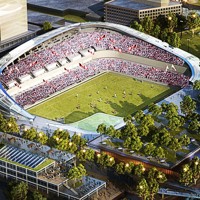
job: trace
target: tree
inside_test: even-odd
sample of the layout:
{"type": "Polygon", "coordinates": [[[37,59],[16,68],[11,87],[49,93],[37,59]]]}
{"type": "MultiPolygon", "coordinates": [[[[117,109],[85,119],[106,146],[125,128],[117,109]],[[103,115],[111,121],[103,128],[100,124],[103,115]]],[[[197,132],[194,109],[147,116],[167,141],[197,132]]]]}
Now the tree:
{"type": "MultiPolygon", "coordinates": [[[[77,150],[78,149],[76,144],[72,142],[68,141],[66,143],[66,147],[65,147],[60,150],[65,150],[71,153],[75,153],[77,150]]],[[[63,140],[63,142],[62,145],[64,142],[63,140]]]]}
{"type": "Polygon", "coordinates": [[[167,27],[170,33],[171,31],[171,33],[175,30],[173,29],[177,27],[177,22],[178,20],[175,14],[173,13],[169,13],[166,17],[167,27]]]}
{"type": "Polygon", "coordinates": [[[169,148],[175,152],[179,150],[180,148],[181,150],[181,144],[178,139],[179,138],[172,137],[171,141],[169,145],[169,148]]]}
{"type": "Polygon", "coordinates": [[[157,116],[161,114],[162,112],[162,108],[154,103],[152,103],[148,106],[149,110],[148,108],[149,112],[151,112],[153,116],[157,116]]]}
{"type": "Polygon", "coordinates": [[[144,32],[144,29],[141,24],[140,25],[137,21],[133,21],[133,23],[129,26],[132,28],[137,30],[141,32],[144,32]]]}
{"type": "Polygon", "coordinates": [[[182,146],[186,146],[190,144],[190,137],[189,137],[185,134],[184,134],[180,137],[179,142],[180,142],[182,146]]]}
{"type": "Polygon", "coordinates": [[[141,110],[139,110],[139,112],[138,110],[134,116],[135,119],[137,123],[141,123],[139,122],[143,119],[144,115],[143,111],[141,110]]]}
{"type": "Polygon", "coordinates": [[[128,137],[124,140],[123,145],[125,148],[130,148],[131,142],[132,142],[130,137],[128,137]]]}
{"type": "Polygon", "coordinates": [[[42,194],[37,191],[34,191],[32,195],[33,196],[33,200],[47,200],[47,198],[42,196],[42,194]]]}
{"type": "Polygon", "coordinates": [[[90,161],[94,161],[95,151],[92,149],[83,149],[79,151],[78,151],[76,155],[79,160],[80,161],[85,162],[86,160],[90,161]]]}
{"type": "Polygon", "coordinates": [[[192,120],[189,124],[188,128],[192,131],[197,132],[199,132],[200,127],[200,123],[197,119],[193,119],[195,120],[192,120]]]}
{"type": "Polygon", "coordinates": [[[102,140],[102,135],[106,133],[106,125],[102,123],[103,124],[98,125],[97,130],[96,129],[97,133],[100,133],[101,137],[101,142],[102,140]]]}
{"type": "Polygon", "coordinates": [[[140,123],[141,123],[142,126],[146,126],[149,127],[154,126],[154,121],[153,117],[149,114],[148,114],[144,116],[140,123]]]}
{"type": "Polygon", "coordinates": [[[113,138],[115,137],[115,130],[114,126],[110,125],[112,126],[109,126],[106,130],[105,134],[113,138]]]}
{"type": "Polygon", "coordinates": [[[172,137],[166,128],[162,128],[164,129],[161,129],[159,133],[160,133],[160,144],[166,146],[168,146],[170,144],[172,137]]]}
{"type": "Polygon", "coordinates": [[[193,12],[193,11],[189,13],[187,17],[187,25],[192,32],[193,36],[194,34],[194,32],[197,27],[199,27],[200,23],[200,19],[199,15],[195,12],[193,12]]]}
{"type": "Polygon", "coordinates": [[[61,150],[66,150],[64,149],[68,148],[70,135],[69,134],[67,131],[59,129],[57,129],[57,131],[56,129],[50,138],[49,141],[51,147],[53,147],[57,148],[61,150]]]}
{"type": "Polygon", "coordinates": [[[117,174],[125,174],[124,167],[125,166],[123,162],[119,162],[121,163],[115,165],[115,170],[117,174]]]}
{"type": "Polygon", "coordinates": [[[74,184],[75,185],[76,180],[79,179],[81,179],[84,175],[85,177],[87,173],[86,170],[82,164],[77,165],[79,166],[75,166],[73,167],[69,170],[67,175],[69,179],[73,180],[75,181],[74,184]]]}
{"type": "Polygon", "coordinates": [[[168,33],[167,40],[168,43],[172,46],[176,47],[180,47],[181,43],[181,40],[179,36],[176,32],[171,32],[173,33],[168,33]]]}
{"type": "Polygon", "coordinates": [[[126,123],[128,121],[132,121],[132,116],[131,115],[127,115],[127,116],[123,118],[124,122],[126,123]]]}
{"type": "Polygon", "coordinates": [[[143,143],[140,138],[141,137],[136,136],[138,137],[132,138],[130,146],[131,150],[135,151],[139,151],[142,147],[143,143]]]}
{"type": "Polygon", "coordinates": [[[193,179],[192,170],[191,170],[189,165],[187,164],[186,164],[182,166],[179,178],[179,182],[182,183],[186,184],[184,185],[186,186],[190,184],[191,182],[192,184],[193,179]]]}
{"type": "Polygon", "coordinates": [[[81,148],[85,146],[87,141],[86,139],[82,138],[80,134],[74,134],[71,139],[71,142],[75,143],[78,147],[82,147],[81,148]]]}
{"type": "Polygon", "coordinates": [[[144,150],[144,154],[147,156],[149,156],[153,155],[156,148],[156,147],[153,143],[149,143],[145,146],[144,150]]]}
{"type": "Polygon", "coordinates": [[[193,182],[196,186],[197,181],[200,179],[200,161],[199,157],[195,156],[191,161],[190,163],[190,167],[192,171],[193,177],[193,182]]]}
{"type": "Polygon", "coordinates": [[[157,156],[157,159],[164,159],[165,157],[165,153],[163,148],[161,147],[159,147],[155,149],[154,154],[156,158],[157,156]]]}
{"type": "Polygon", "coordinates": [[[173,117],[177,117],[178,115],[178,109],[177,105],[176,105],[173,103],[169,103],[168,105],[167,103],[166,114],[166,118],[169,119],[173,117]]]}
{"type": "Polygon", "coordinates": [[[192,99],[190,96],[184,96],[183,100],[180,104],[181,112],[187,116],[185,117],[189,117],[193,112],[194,111],[196,110],[196,102],[193,100],[192,99]]]}
{"type": "Polygon", "coordinates": [[[193,84],[193,89],[196,90],[200,90],[200,80],[195,80],[195,82],[193,84]]]}
{"type": "Polygon", "coordinates": [[[134,163],[130,162],[125,164],[125,170],[124,168],[125,173],[129,175],[132,174],[132,173],[134,169],[134,163]]]}
{"type": "Polygon", "coordinates": [[[43,145],[47,143],[48,139],[47,135],[42,132],[39,132],[38,134],[37,132],[36,139],[37,142],[42,144],[43,145]]]}
{"type": "Polygon", "coordinates": [[[123,130],[123,135],[122,133],[123,137],[129,137],[133,138],[137,136],[138,132],[137,134],[137,129],[133,123],[129,121],[127,121],[125,128],[123,130]]]}
{"type": "Polygon", "coordinates": [[[162,111],[162,112],[166,113],[168,109],[168,104],[164,102],[163,101],[161,105],[162,111]]]}
{"type": "Polygon", "coordinates": [[[183,117],[179,116],[173,116],[173,117],[169,119],[168,123],[168,127],[172,130],[176,131],[177,130],[182,126],[183,126],[185,121],[183,117]]]}
{"type": "Polygon", "coordinates": [[[160,141],[160,133],[158,132],[154,132],[151,137],[152,137],[152,138],[151,142],[155,144],[158,144],[160,141]]]}
{"type": "Polygon", "coordinates": [[[154,179],[159,183],[163,183],[167,181],[167,179],[164,173],[160,171],[159,171],[154,167],[152,168],[148,171],[148,180],[154,179]]]}
{"type": "Polygon", "coordinates": [[[44,31],[48,31],[52,29],[52,26],[51,22],[45,21],[43,24],[43,29],[44,31]]]}
{"type": "Polygon", "coordinates": [[[96,152],[92,149],[87,149],[86,152],[86,159],[89,161],[94,161],[95,153],[96,152]]]}
{"type": "Polygon", "coordinates": [[[138,126],[138,134],[141,136],[147,136],[149,133],[149,129],[147,125],[142,125],[138,126]]]}
{"type": "Polygon", "coordinates": [[[19,182],[21,183],[12,183],[11,190],[9,191],[10,193],[11,200],[27,200],[28,187],[27,183],[23,182],[19,182]]]}
{"type": "Polygon", "coordinates": [[[10,117],[9,119],[8,117],[7,123],[6,132],[13,133],[19,133],[19,127],[17,123],[15,118],[14,117],[10,117]]]}
{"type": "Polygon", "coordinates": [[[97,163],[104,167],[104,168],[107,167],[112,167],[115,163],[115,162],[114,158],[103,152],[103,153],[97,155],[97,163]]]}
{"type": "Polygon", "coordinates": [[[143,178],[142,180],[141,178],[141,182],[140,180],[138,184],[136,187],[136,191],[139,197],[140,197],[144,200],[145,200],[149,199],[150,195],[149,188],[149,186],[145,178],[143,178]]]}
{"type": "Polygon", "coordinates": [[[141,177],[143,173],[144,175],[145,170],[144,166],[141,164],[137,164],[139,165],[135,165],[134,172],[134,174],[140,177],[140,175],[141,177]]]}
{"type": "Polygon", "coordinates": [[[157,38],[159,38],[160,32],[161,34],[161,29],[159,25],[156,24],[154,28],[151,33],[151,35],[157,38]]]}
{"type": "Polygon", "coordinates": [[[122,136],[121,130],[115,130],[115,134],[114,132],[115,136],[115,138],[121,138],[122,136]]]}
{"type": "Polygon", "coordinates": [[[150,34],[151,34],[154,26],[154,24],[152,20],[149,16],[145,16],[141,21],[141,24],[143,28],[145,33],[150,34]]]}
{"type": "Polygon", "coordinates": [[[162,30],[162,34],[160,34],[160,38],[161,40],[166,42],[168,37],[168,30],[166,28],[162,30]]]}
{"type": "Polygon", "coordinates": [[[149,187],[150,195],[151,198],[149,199],[154,200],[155,193],[156,194],[157,194],[159,190],[159,184],[156,179],[149,179],[148,182],[149,187]]]}
{"type": "Polygon", "coordinates": [[[36,128],[35,130],[32,126],[31,128],[24,131],[22,135],[23,138],[29,140],[34,141],[35,140],[37,136],[37,133],[36,128]]]}

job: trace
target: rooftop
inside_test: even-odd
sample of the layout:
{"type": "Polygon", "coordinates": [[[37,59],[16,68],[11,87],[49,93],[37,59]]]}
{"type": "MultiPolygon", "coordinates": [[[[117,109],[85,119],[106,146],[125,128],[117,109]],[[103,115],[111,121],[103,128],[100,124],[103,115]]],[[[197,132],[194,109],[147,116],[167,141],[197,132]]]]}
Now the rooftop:
{"type": "MultiPolygon", "coordinates": [[[[157,6],[148,5],[143,3],[139,3],[132,0],[114,0],[109,2],[105,3],[107,4],[112,5],[114,6],[118,6],[120,7],[127,8],[136,10],[140,10],[153,8],[157,8],[157,6]]],[[[171,2],[170,0],[169,6],[177,5],[181,4],[178,2],[171,2]]]]}
{"type": "Polygon", "coordinates": [[[29,170],[38,171],[42,169],[50,164],[55,161],[48,159],[47,159],[41,156],[27,152],[15,147],[7,145],[4,145],[0,150],[0,160],[5,161],[9,163],[14,164],[21,167],[28,168],[29,170]]]}

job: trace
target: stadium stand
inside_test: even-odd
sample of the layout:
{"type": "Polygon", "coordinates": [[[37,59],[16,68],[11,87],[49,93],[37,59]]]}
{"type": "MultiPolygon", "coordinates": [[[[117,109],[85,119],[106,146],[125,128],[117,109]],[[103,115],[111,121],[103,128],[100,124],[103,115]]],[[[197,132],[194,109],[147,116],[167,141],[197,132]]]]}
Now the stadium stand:
{"type": "Polygon", "coordinates": [[[158,47],[135,37],[129,37],[116,32],[100,29],[93,32],[78,32],[65,40],[55,44],[54,46],[48,47],[42,50],[28,55],[24,58],[20,60],[16,63],[4,69],[2,76],[0,78],[1,82],[5,84],[8,88],[8,83],[12,80],[14,80],[26,74],[30,74],[43,68],[50,68],[46,67],[58,61],[66,58],[72,61],[77,60],[82,56],[77,52],[80,52],[84,55],[93,54],[93,46],[95,50],[103,49],[106,50],[112,50],[148,58],[165,62],[181,66],[184,64],[184,61],[180,58],[158,47]]]}
{"type": "Polygon", "coordinates": [[[40,100],[44,99],[48,97],[54,93],[59,91],[73,84],[83,81],[88,78],[97,74],[104,71],[110,71],[117,72],[144,79],[149,79],[156,82],[160,82],[169,85],[179,86],[183,87],[189,84],[189,77],[179,73],[175,72],[160,70],[156,68],[149,66],[139,64],[132,62],[119,59],[107,58],[102,58],[98,59],[92,61],[85,64],[84,65],[80,63],[79,66],[71,70],[66,69],[66,73],[59,76],[50,80],[43,80],[43,83],[29,90],[17,95],[14,99],[22,106],[24,106],[33,104],[40,100]]]}

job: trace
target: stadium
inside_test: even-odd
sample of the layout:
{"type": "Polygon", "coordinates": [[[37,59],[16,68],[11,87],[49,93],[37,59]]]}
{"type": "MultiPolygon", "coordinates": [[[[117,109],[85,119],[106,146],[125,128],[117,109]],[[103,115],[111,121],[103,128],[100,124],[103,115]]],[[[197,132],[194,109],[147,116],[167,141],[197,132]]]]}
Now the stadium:
{"type": "Polygon", "coordinates": [[[25,43],[11,51],[0,60],[1,72],[0,80],[1,82],[1,94],[0,109],[6,115],[33,122],[37,116],[56,121],[63,122],[62,128],[72,132],[95,132],[97,124],[109,122],[108,124],[116,126],[123,124],[123,117],[133,113],[139,109],[145,108],[149,103],[159,101],[176,90],[186,87],[189,83],[199,79],[199,59],[192,55],[177,48],[173,48],[166,43],[150,36],[127,27],[110,23],[96,22],[89,22],[85,23],[79,23],[59,28],[37,37],[25,43]],[[93,115],[92,123],[88,122],[93,115]],[[134,99],[135,103],[130,103],[134,99]]]}

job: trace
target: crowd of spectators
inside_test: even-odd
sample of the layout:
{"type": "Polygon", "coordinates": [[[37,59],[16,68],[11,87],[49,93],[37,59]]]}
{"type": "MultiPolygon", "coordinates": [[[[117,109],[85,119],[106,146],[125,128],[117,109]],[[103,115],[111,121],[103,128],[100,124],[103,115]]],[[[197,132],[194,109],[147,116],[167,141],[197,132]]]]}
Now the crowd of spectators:
{"type": "Polygon", "coordinates": [[[95,75],[104,71],[110,71],[117,72],[144,79],[149,79],[156,82],[160,82],[169,85],[185,87],[189,82],[189,77],[182,74],[177,73],[176,71],[172,72],[172,71],[161,70],[153,67],[140,64],[129,61],[121,60],[123,59],[107,58],[102,58],[93,60],[85,64],[79,64],[79,66],[70,70],[65,68],[66,71],[67,72],[50,80],[43,80],[43,83],[18,95],[14,99],[22,106],[30,105],[35,103],[40,100],[44,99],[56,92],[60,91],[71,85],[85,80],[95,75]]]}
{"type": "Polygon", "coordinates": [[[97,50],[99,49],[104,50],[112,50],[125,53],[148,58],[165,62],[181,66],[184,64],[184,61],[180,58],[158,47],[135,37],[130,37],[126,35],[121,34],[117,32],[101,29],[89,32],[84,31],[78,32],[54,45],[38,52],[34,52],[22,59],[17,62],[17,63],[5,68],[0,78],[0,81],[6,85],[12,80],[14,80],[26,74],[29,74],[34,71],[45,67],[46,65],[57,62],[60,59],[65,58],[74,54],[80,51],[88,48],[93,47],[97,50]]]}

